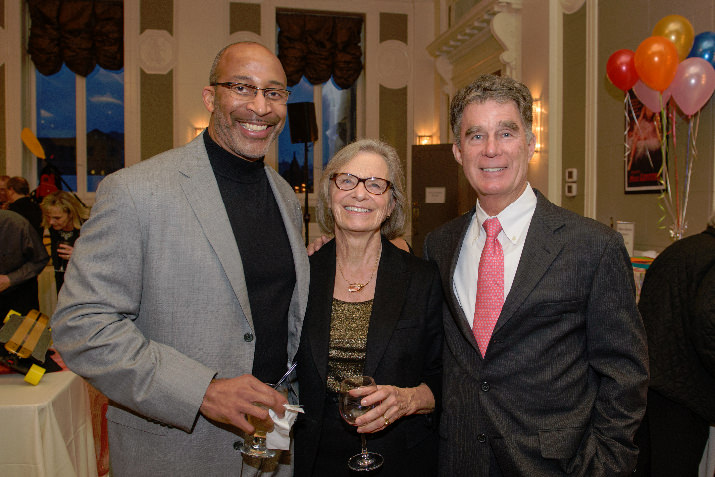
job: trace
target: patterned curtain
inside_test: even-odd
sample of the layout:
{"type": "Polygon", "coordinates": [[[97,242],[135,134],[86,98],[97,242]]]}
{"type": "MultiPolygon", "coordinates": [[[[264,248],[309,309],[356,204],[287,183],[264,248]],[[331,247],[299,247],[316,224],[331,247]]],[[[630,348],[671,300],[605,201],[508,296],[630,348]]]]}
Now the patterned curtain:
{"type": "Polygon", "coordinates": [[[362,61],[361,36],[363,19],[359,17],[348,17],[280,12],[277,15],[277,22],[280,29],[278,39],[279,56],[287,75],[288,86],[294,86],[304,76],[314,85],[322,84],[333,77],[336,84],[343,89],[350,88],[359,76],[363,68],[362,61]]]}
{"type": "Polygon", "coordinates": [[[47,76],[57,73],[64,62],[72,72],[85,77],[94,70],[96,65],[109,70],[117,70],[123,68],[123,2],[119,0],[28,0],[31,22],[28,51],[34,64],[40,73],[47,76]]]}

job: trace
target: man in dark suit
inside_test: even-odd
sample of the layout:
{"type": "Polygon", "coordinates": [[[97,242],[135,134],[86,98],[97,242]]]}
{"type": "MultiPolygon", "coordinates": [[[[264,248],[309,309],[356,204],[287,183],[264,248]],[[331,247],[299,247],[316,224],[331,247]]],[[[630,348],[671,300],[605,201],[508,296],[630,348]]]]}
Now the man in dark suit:
{"type": "Polygon", "coordinates": [[[455,140],[452,150],[479,199],[473,210],[437,229],[426,237],[425,255],[439,265],[445,292],[444,321],[445,331],[443,412],[441,418],[440,475],[508,476],[576,475],[580,476],[627,475],[634,469],[638,452],[632,440],[644,412],[648,379],[646,336],[636,305],[632,269],[621,235],[601,224],[555,206],[527,183],[527,168],[536,146],[532,128],[532,96],[526,87],[510,78],[484,75],[458,92],[451,105],[450,118],[455,140]]]}

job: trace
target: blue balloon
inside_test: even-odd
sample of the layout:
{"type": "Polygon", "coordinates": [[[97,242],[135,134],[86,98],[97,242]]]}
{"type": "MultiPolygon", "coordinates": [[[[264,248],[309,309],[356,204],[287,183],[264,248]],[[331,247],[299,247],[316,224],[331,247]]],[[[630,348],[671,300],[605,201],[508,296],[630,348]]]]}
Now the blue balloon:
{"type": "Polygon", "coordinates": [[[704,59],[710,63],[715,69],[715,32],[705,32],[695,35],[693,45],[688,57],[699,57],[704,59]]]}

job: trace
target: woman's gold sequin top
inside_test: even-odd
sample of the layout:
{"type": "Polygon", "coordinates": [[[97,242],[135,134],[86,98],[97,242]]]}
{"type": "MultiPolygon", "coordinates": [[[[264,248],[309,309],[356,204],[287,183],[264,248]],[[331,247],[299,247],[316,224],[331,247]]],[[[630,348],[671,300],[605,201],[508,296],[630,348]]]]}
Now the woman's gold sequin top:
{"type": "Polygon", "coordinates": [[[340,382],[347,377],[354,377],[363,375],[366,352],[367,336],[373,300],[355,303],[342,301],[334,298],[332,305],[328,364],[327,385],[328,391],[339,392],[340,382]]]}

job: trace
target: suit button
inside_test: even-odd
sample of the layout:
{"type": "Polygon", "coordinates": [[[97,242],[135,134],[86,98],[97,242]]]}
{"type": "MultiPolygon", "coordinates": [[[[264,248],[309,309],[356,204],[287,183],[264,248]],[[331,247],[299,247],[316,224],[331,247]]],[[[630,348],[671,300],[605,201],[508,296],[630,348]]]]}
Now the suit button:
{"type": "Polygon", "coordinates": [[[486,381],[485,381],[481,383],[480,387],[483,392],[487,392],[490,390],[490,386],[488,382],[486,381]]]}
{"type": "Polygon", "coordinates": [[[243,339],[244,337],[244,341],[249,342],[253,341],[254,337],[252,333],[245,333],[243,339]]]}
{"type": "Polygon", "coordinates": [[[477,437],[478,442],[483,443],[485,443],[487,439],[486,435],[484,434],[479,434],[477,437]]]}
{"type": "Polygon", "coordinates": [[[240,449],[242,445],[241,441],[237,441],[233,443],[233,447],[235,450],[239,450],[240,449]]]}

